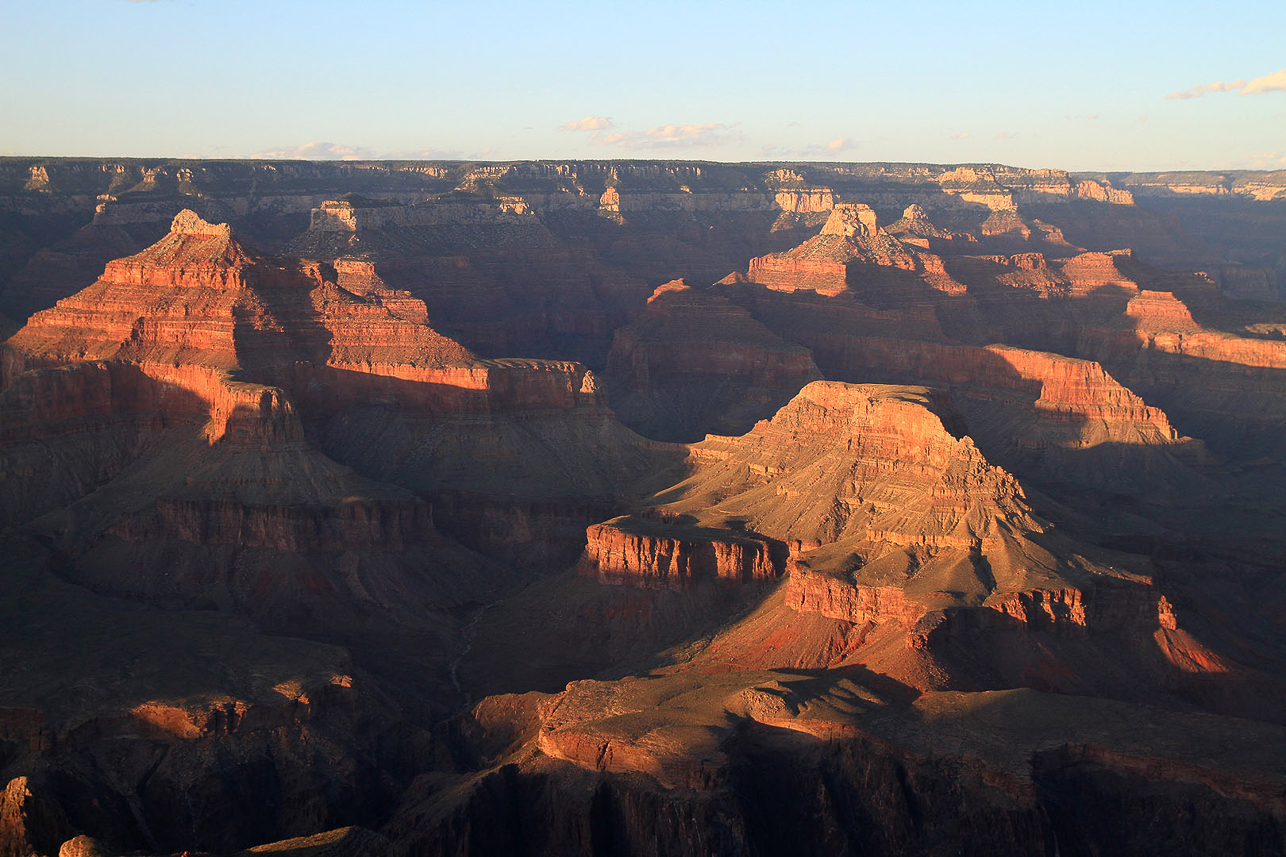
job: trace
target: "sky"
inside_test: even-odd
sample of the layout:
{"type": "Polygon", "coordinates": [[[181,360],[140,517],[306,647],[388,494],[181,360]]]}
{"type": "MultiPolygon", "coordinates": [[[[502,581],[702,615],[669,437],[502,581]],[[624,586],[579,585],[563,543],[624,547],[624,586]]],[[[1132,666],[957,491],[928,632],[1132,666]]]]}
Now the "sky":
{"type": "Polygon", "coordinates": [[[1085,2],[788,2],[558,2],[362,0],[0,0],[0,154],[45,156],[363,159],[641,159],[975,162],[1085,170],[1286,169],[1286,0],[1218,6],[1208,0],[1085,2]]]}

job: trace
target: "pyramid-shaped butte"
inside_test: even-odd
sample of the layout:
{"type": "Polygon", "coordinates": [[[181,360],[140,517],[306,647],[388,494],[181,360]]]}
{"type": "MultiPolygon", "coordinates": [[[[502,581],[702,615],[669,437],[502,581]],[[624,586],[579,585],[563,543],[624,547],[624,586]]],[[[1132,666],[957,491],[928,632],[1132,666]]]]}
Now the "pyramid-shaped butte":
{"type": "Polygon", "coordinates": [[[401,292],[386,289],[371,277],[354,276],[350,266],[267,257],[239,244],[228,225],[208,223],[187,209],[176,216],[168,234],[138,254],[108,263],[101,277],[84,290],[35,315],[8,343],[10,378],[21,368],[89,360],[117,360],[256,372],[294,364],[399,365],[420,368],[466,367],[476,361],[466,349],[426,326],[423,305],[401,292]],[[344,280],[356,280],[351,290],[340,285],[344,280]]]}

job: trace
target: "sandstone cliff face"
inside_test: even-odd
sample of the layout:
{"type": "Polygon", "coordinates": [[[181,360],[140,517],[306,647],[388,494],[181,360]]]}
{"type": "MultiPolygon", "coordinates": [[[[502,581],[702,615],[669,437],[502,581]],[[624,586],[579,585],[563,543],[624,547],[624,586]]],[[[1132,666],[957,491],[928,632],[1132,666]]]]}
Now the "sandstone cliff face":
{"type": "Polygon", "coordinates": [[[338,286],[336,269],[328,265],[268,259],[246,250],[233,238],[227,225],[210,225],[187,210],[176,217],[170,233],[158,243],[135,256],[109,263],[101,279],[87,289],[34,316],[6,345],[8,378],[25,365],[48,365],[86,359],[110,359],[262,371],[300,361],[345,367],[400,364],[423,369],[466,366],[473,358],[465,349],[427,327],[408,305],[407,295],[369,286],[360,296],[338,286]]]}
{"type": "Polygon", "coordinates": [[[931,221],[923,208],[918,204],[912,204],[904,210],[901,218],[888,226],[886,231],[903,243],[915,245],[927,250],[937,242],[976,242],[977,238],[971,234],[954,232],[937,226],[931,221]]]}
{"type": "MultiPolygon", "coordinates": [[[[751,300],[733,292],[735,301],[743,302],[787,339],[809,348],[821,371],[829,378],[851,382],[923,383],[953,391],[955,407],[966,417],[971,433],[990,457],[1026,478],[1074,483],[1126,493],[1161,496],[1172,491],[1210,490],[1195,468],[1207,459],[1201,443],[1181,435],[1165,412],[1124,384],[1099,362],[1074,359],[1030,348],[964,346],[924,340],[943,337],[927,325],[915,326],[902,314],[905,334],[892,324],[876,324],[871,311],[861,316],[842,305],[831,307],[815,303],[751,300]]],[[[1118,282],[1124,279],[1109,255],[1087,254],[1074,260],[1077,267],[1103,264],[1118,282]]],[[[1075,299],[1063,297],[1026,305],[1034,314],[1043,306],[1052,315],[1075,299]]],[[[975,277],[953,264],[953,269],[974,288],[975,277]]],[[[1015,310],[1014,323],[1032,324],[1015,310]]],[[[1086,284],[1091,276],[1078,274],[1077,284],[1086,284]]],[[[1039,268],[1040,258],[1027,260],[1039,268]]],[[[1124,308],[1125,299],[1112,298],[1124,308]]],[[[1098,282],[1107,283],[1105,270],[1098,282]]]]}
{"type": "MultiPolygon", "coordinates": [[[[665,539],[710,541],[721,530],[734,543],[740,540],[730,522],[754,537],[813,546],[794,560],[798,565],[861,568],[859,584],[888,575],[900,582],[910,577],[938,599],[937,583],[951,589],[945,580],[966,574],[979,555],[995,554],[994,571],[1010,568],[1023,580],[1033,572],[1011,562],[1010,555],[1022,555],[1021,540],[1043,528],[1029,512],[1017,482],[1005,472],[989,465],[968,438],[956,438],[943,425],[958,420],[924,389],[851,385],[817,381],[804,388],[787,406],[740,438],[712,437],[690,449],[691,476],[654,499],[671,524],[618,521],[592,533],[591,557],[623,573],[665,574],[677,549],[665,539]],[[683,526],[709,527],[695,536],[683,536],[683,526]],[[634,526],[636,538],[620,535],[634,526]]],[[[1052,573],[1048,558],[1028,554],[1032,567],[1052,573]]]]}
{"type": "Polygon", "coordinates": [[[1031,445],[1055,442],[1058,425],[1081,426],[1082,438],[1069,442],[1088,447],[1103,442],[1169,443],[1180,439],[1162,410],[1148,406],[1140,397],[1117,382],[1097,363],[1041,352],[1002,346],[974,347],[901,340],[852,337],[820,353],[829,369],[840,377],[871,375],[917,379],[948,387],[969,388],[974,398],[986,399],[985,390],[1008,391],[1030,397],[1035,416],[1049,426],[1050,439],[1028,438],[1031,445]]]}
{"type": "Polygon", "coordinates": [[[231,381],[215,370],[147,364],[86,363],[25,373],[3,394],[4,403],[22,406],[27,390],[43,390],[40,407],[28,407],[21,430],[0,445],[0,458],[10,469],[5,489],[30,496],[34,502],[13,505],[32,520],[27,526],[67,552],[67,575],[101,591],[152,601],[190,605],[217,604],[282,628],[316,631],[318,620],[343,616],[350,633],[362,623],[350,613],[379,608],[389,623],[415,626],[425,621],[414,613],[484,593],[505,577],[436,532],[429,505],[407,494],[368,481],[326,459],[306,443],[299,418],[280,389],[231,381]],[[56,463],[55,478],[29,467],[39,449],[56,463]],[[139,574],[140,569],[165,569],[163,574],[139,574]]]}
{"type": "MultiPolygon", "coordinates": [[[[406,293],[388,288],[369,266],[357,260],[342,260],[339,266],[268,259],[239,246],[226,227],[211,226],[188,212],[177,217],[171,234],[141,254],[111,265],[95,285],[36,317],[3,347],[6,383],[25,369],[93,359],[124,361],[147,367],[175,366],[175,370],[147,369],[172,384],[185,372],[236,371],[241,378],[267,384],[278,392],[256,393],[254,387],[224,383],[211,411],[217,422],[260,408],[285,412],[295,405],[320,421],[351,407],[386,408],[393,404],[427,423],[454,414],[508,415],[526,412],[579,412],[597,421],[609,420],[605,396],[592,373],[569,361],[479,360],[465,348],[427,326],[424,306],[406,293]],[[283,390],[294,405],[284,405],[283,390]]],[[[615,442],[627,447],[636,441],[620,429],[615,442]]]]}
{"type": "Polygon", "coordinates": [[[387,286],[357,259],[329,265],[268,259],[239,246],[226,226],[212,226],[188,212],[177,217],[170,235],[139,255],[111,264],[96,286],[41,314],[5,345],[5,409],[13,414],[1,462],[14,476],[6,487],[40,497],[26,512],[32,517],[64,504],[66,508],[31,525],[68,551],[70,576],[102,591],[185,605],[213,604],[312,634],[331,621],[350,634],[368,625],[370,611],[383,612],[389,625],[422,633],[440,621],[433,611],[491,594],[508,576],[435,530],[429,505],[390,485],[373,483],[326,458],[306,438],[300,411],[313,421],[308,436],[334,448],[346,432],[328,421],[338,413],[365,407],[383,413],[397,405],[397,442],[372,444],[367,421],[352,460],[388,480],[423,488],[482,488],[480,448],[507,461],[486,489],[510,495],[521,485],[540,495],[610,494],[608,479],[650,463],[637,438],[614,422],[592,373],[569,361],[481,360],[426,325],[423,304],[387,286]],[[60,439],[61,478],[45,485],[33,464],[50,438],[60,439]],[[165,576],[137,575],[139,564],[168,570],[165,576]],[[599,468],[599,459],[614,454],[628,465],[599,468]],[[401,456],[409,448],[418,465],[408,471],[401,456]]]}
{"type": "Polygon", "coordinates": [[[709,578],[735,583],[774,579],[782,573],[780,551],[767,540],[737,536],[723,531],[661,526],[646,519],[621,517],[587,528],[584,561],[585,570],[597,574],[599,581],[681,588],[709,578]]]}

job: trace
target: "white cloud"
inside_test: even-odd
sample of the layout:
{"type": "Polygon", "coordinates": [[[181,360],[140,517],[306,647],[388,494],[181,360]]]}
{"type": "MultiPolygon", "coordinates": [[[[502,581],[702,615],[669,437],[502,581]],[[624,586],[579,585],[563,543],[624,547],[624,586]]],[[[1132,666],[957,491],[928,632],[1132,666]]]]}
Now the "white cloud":
{"type": "Polygon", "coordinates": [[[565,123],[557,127],[559,131],[593,132],[615,127],[610,117],[598,116],[587,116],[581,119],[565,123]]]}
{"type": "Polygon", "coordinates": [[[854,148],[856,144],[848,138],[837,138],[830,141],[826,144],[826,148],[831,151],[845,151],[854,148]]]}
{"type": "Polygon", "coordinates": [[[1241,95],[1259,94],[1274,91],[1286,91],[1286,68],[1250,81],[1241,91],[1241,95]]]}
{"type": "Polygon", "coordinates": [[[745,137],[732,126],[719,123],[656,126],[646,131],[623,131],[606,134],[595,132],[591,140],[595,145],[614,146],[630,149],[649,149],[715,146],[741,142],[745,137]]]}
{"type": "Polygon", "coordinates": [[[1242,95],[1261,94],[1274,91],[1286,91],[1286,68],[1279,71],[1251,80],[1221,81],[1194,86],[1186,90],[1173,92],[1165,97],[1169,100],[1186,100],[1200,98],[1208,93],[1237,91],[1242,95]]]}
{"type": "Polygon", "coordinates": [[[963,140],[969,138],[971,132],[967,131],[964,131],[957,134],[951,136],[950,139],[955,140],[963,140]]]}
{"type": "Polygon", "coordinates": [[[1206,93],[1232,91],[1241,89],[1247,85],[1245,79],[1231,82],[1218,81],[1213,83],[1194,86],[1187,90],[1172,92],[1166,96],[1166,100],[1188,100],[1203,97],[1206,93]]]}

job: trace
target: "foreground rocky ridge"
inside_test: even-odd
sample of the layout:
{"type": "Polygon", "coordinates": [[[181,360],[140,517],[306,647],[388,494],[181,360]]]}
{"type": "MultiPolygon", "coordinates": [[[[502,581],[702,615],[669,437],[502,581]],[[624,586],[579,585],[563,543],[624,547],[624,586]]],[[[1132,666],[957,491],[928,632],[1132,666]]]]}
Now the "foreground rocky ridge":
{"type": "Polygon", "coordinates": [[[0,851],[24,855],[177,851],[327,853],[931,853],[1274,853],[1283,849],[1284,588],[1281,317],[1275,175],[1074,176],[1057,170],[914,165],[117,163],[0,159],[0,202],[23,231],[0,245],[0,309],[27,324],[3,345],[0,454],[9,669],[0,671],[0,851]]]}

